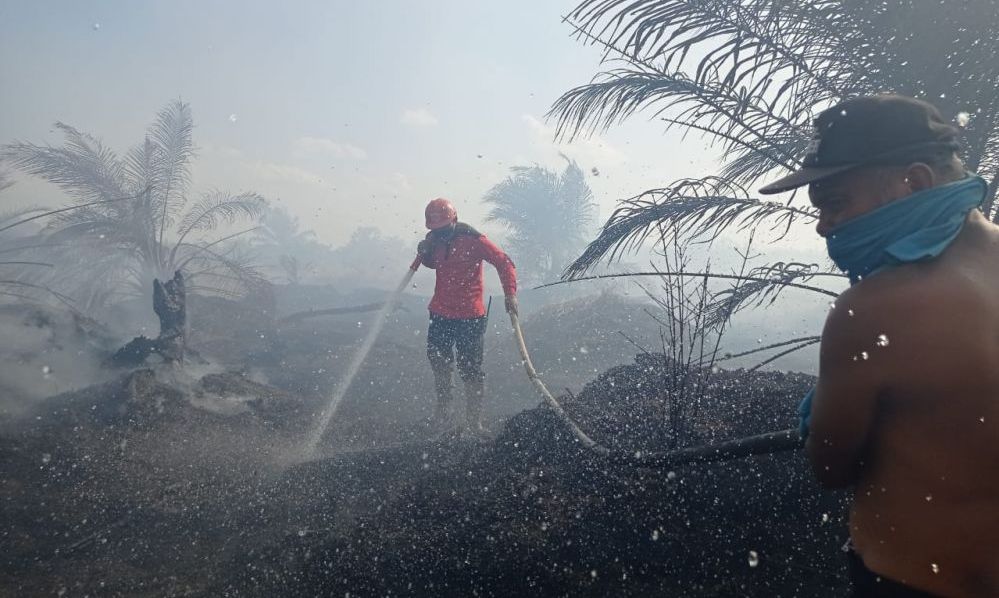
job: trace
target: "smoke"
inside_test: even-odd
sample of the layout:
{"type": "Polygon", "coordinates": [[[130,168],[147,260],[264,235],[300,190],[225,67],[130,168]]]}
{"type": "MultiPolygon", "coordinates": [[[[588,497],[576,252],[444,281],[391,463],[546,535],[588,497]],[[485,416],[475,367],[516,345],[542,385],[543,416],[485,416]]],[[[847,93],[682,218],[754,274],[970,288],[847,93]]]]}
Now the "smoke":
{"type": "Polygon", "coordinates": [[[110,340],[95,331],[88,331],[80,319],[67,312],[35,305],[8,305],[0,307],[0,338],[4,339],[3,347],[0,351],[0,414],[18,416],[30,410],[40,399],[91,385],[105,380],[108,376],[100,367],[110,340]]]}

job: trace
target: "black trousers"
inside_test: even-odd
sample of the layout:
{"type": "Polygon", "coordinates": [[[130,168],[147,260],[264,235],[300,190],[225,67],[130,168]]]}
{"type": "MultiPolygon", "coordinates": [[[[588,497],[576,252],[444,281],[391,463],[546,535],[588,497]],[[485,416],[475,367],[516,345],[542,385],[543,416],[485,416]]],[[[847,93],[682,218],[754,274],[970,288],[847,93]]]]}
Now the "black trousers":
{"type": "Polygon", "coordinates": [[[466,385],[472,384],[480,389],[484,381],[484,374],[482,368],[486,317],[467,319],[449,319],[431,313],[427,341],[427,354],[438,382],[438,392],[441,391],[442,376],[446,376],[450,388],[451,366],[456,361],[459,374],[466,385]]]}

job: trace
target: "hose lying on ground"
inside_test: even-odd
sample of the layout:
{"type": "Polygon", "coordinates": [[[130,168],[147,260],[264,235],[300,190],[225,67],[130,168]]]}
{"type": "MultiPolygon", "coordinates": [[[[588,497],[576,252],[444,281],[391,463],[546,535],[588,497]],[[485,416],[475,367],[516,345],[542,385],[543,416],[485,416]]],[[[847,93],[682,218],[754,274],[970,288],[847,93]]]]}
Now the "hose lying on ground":
{"type": "Polygon", "coordinates": [[[572,432],[576,439],[586,448],[613,461],[635,465],[655,467],[672,466],[690,463],[702,463],[727,460],[752,455],[765,454],[798,449],[804,445],[796,428],[733,440],[713,445],[687,448],[664,452],[631,452],[611,449],[593,440],[577,425],[549,391],[539,377],[530,358],[517,313],[511,313],[510,318],[523,364],[529,378],[546,403],[572,432]]]}
{"type": "Polygon", "coordinates": [[[277,324],[294,324],[309,318],[375,311],[381,309],[385,306],[385,302],[375,302],[362,305],[297,312],[277,319],[277,324]]]}

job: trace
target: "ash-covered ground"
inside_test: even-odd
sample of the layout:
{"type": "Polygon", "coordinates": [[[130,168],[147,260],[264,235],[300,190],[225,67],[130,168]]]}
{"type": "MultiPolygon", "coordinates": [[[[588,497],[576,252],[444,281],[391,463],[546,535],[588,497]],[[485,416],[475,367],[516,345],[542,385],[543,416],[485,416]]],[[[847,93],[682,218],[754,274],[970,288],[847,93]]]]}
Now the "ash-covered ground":
{"type": "MultiPolygon", "coordinates": [[[[612,464],[584,450],[539,399],[523,374],[505,323],[494,314],[487,351],[491,439],[434,438],[424,421],[433,409],[432,385],[423,350],[426,312],[415,300],[395,315],[358,376],[314,459],[303,456],[304,438],[363,333],[369,314],[310,320],[289,328],[229,305],[192,309],[194,338],[210,365],[106,372],[107,381],[31,402],[27,409],[5,411],[0,434],[0,542],[3,546],[0,594],[12,596],[408,596],[639,596],[836,596],[846,588],[839,548],[845,538],[845,496],[818,489],[801,454],[788,453],[665,470],[612,464]],[[197,325],[200,318],[214,322],[225,334],[197,325]]],[[[621,450],[656,450],[670,442],[669,397],[662,391],[669,362],[657,352],[637,354],[633,344],[650,325],[640,306],[608,294],[540,310],[524,322],[537,365],[575,419],[599,441],[621,450]]],[[[689,406],[686,445],[700,444],[793,427],[796,402],[812,381],[806,375],[719,370],[696,406],[689,406]]]]}

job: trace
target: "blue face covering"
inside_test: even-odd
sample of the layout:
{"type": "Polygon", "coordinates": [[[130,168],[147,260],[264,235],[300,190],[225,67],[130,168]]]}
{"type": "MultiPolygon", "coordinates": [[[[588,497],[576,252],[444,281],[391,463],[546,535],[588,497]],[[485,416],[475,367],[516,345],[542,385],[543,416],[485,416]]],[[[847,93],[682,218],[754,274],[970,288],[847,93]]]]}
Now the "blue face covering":
{"type": "Polygon", "coordinates": [[[986,195],[987,184],[980,176],[970,176],[954,183],[931,188],[891,202],[880,208],[850,220],[832,230],[827,237],[828,253],[839,269],[847,273],[852,284],[885,267],[935,258],[940,255],[959,233],[969,212],[979,206],[986,195]]]}
{"type": "MultiPolygon", "coordinates": [[[[878,209],[850,220],[832,230],[827,238],[827,247],[830,256],[839,268],[848,274],[851,284],[856,284],[862,278],[890,266],[932,259],[940,255],[957,237],[970,211],[980,206],[987,192],[987,184],[981,177],[973,175],[956,182],[922,191],[892,202],[878,209]]],[[[799,405],[799,432],[804,440],[808,435],[812,402],[815,390],[811,389],[799,405]]]]}

